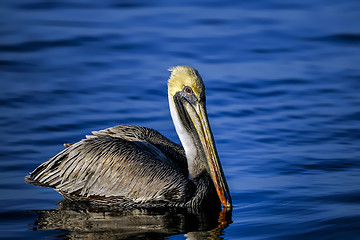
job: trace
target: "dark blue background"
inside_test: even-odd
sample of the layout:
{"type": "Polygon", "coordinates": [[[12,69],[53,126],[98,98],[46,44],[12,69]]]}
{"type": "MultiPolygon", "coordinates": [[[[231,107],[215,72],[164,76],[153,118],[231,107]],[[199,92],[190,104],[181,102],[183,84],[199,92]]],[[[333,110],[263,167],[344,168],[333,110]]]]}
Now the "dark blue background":
{"type": "MultiPolygon", "coordinates": [[[[0,210],[0,238],[37,238],[57,236],[57,231],[31,231],[37,215],[28,210],[41,209],[54,209],[62,197],[53,190],[26,185],[23,178],[38,165],[63,149],[62,143],[78,141],[93,130],[98,130],[120,124],[142,125],[156,129],[174,141],[178,142],[168,109],[166,82],[169,75],[168,68],[175,65],[189,65],[198,69],[206,84],[209,116],[221,160],[232,193],[234,205],[233,222],[223,233],[226,239],[359,239],[360,231],[360,32],[360,1],[331,0],[327,1],[296,1],[274,0],[238,1],[72,1],[2,0],[0,6],[0,210]]],[[[172,237],[182,239],[185,235],[172,237]]]]}

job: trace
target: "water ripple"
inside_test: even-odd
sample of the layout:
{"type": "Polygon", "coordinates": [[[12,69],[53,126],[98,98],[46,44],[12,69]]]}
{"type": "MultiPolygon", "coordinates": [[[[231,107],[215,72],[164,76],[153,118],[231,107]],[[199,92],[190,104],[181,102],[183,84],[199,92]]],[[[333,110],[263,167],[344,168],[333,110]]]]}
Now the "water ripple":
{"type": "Polygon", "coordinates": [[[37,238],[72,237],[71,232],[47,231],[31,231],[37,217],[28,209],[46,209],[53,212],[61,196],[49,189],[37,188],[24,184],[23,177],[44,161],[63,149],[63,142],[77,142],[90,132],[121,124],[142,125],[155,128],[172,140],[179,142],[168,111],[166,81],[169,67],[176,65],[190,65],[197,68],[205,81],[209,119],[234,202],[233,222],[223,233],[225,239],[356,239],[359,235],[359,210],[360,104],[360,79],[358,46],[360,41],[358,18],[359,4],[355,1],[343,1],[290,3],[282,0],[239,1],[149,2],[141,1],[89,1],[85,2],[32,0],[28,1],[5,1],[0,12],[5,20],[1,22],[0,59],[0,125],[3,142],[0,146],[0,176],[1,236],[8,238],[37,238]]]}

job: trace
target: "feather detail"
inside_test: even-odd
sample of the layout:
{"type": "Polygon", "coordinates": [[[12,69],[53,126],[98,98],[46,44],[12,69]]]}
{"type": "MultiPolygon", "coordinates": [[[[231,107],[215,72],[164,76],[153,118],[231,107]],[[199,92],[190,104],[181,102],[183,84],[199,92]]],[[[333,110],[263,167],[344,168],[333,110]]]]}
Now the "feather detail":
{"type": "Polygon", "coordinates": [[[73,198],[118,198],[129,199],[136,203],[144,203],[150,201],[180,202],[190,187],[187,177],[184,152],[182,148],[169,140],[156,131],[148,128],[124,125],[98,131],[94,131],[93,134],[78,142],[70,145],[58,154],[41,165],[33,171],[27,179],[28,183],[44,186],[52,187],[66,197],[73,198]],[[176,161],[172,161],[172,155],[180,155],[176,161]],[[168,191],[173,193],[170,197],[168,191]],[[173,151],[165,151],[170,148],[173,151]]]}

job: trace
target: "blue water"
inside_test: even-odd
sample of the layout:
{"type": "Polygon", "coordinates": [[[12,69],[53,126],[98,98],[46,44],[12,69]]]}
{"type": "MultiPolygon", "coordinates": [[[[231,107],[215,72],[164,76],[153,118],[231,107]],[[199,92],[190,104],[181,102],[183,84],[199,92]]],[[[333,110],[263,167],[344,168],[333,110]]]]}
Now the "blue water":
{"type": "Polygon", "coordinates": [[[231,1],[79,1],[1,0],[0,11],[0,234],[0,239],[73,239],[80,238],[103,239],[132,238],[201,239],[211,237],[229,239],[360,239],[360,1],[302,1],[292,2],[283,0],[231,1]],[[189,65],[198,69],[206,84],[208,112],[219,154],[230,188],[234,204],[231,219],[216,232],[208,217],[186,215],[182,213],[158,213],[140,212],[123,214],[99,210],[68,208],[59,203],[63,198],[53,190],[25,184],[24,177],[37,166],[63,149],[62,143],[78,141],[90,132],[121,124],[141,125],[156,129],[172,140],[178,142],[168,109],[166,82],[169,75],[168,68],[175,65],[189,65]],[[192,223],[198,217],[198,224],[192,223]]]}

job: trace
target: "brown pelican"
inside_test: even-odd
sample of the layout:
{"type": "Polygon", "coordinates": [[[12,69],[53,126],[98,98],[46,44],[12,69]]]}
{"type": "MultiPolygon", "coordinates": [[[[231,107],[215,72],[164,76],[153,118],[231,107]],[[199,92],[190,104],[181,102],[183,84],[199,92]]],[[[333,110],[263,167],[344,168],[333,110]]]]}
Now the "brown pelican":
{"type": "Polygon", "coordinates": [[[122,125],[95,132],[75,144],[66,144],[65,149],[52,158],[37,167],[25,180],[29,183],[42,186],[52,187],[67,199],[74,200],[87,201],[109,205],[148,207],[158,207],[165,206],[197,208],[214,203],[222,203],[224,207],[231,207],[231,198],[227,183],[218,156],[214,140],[208,120],[205,101],[205,87],[201,77],[196,69],[186,66],[177,66],[170,69],[171,75],[168,81],[168,97],[171,115],[178,135],[183,146],[182,147],[171,141],[155,130],[144,127],[122,125]]]}

